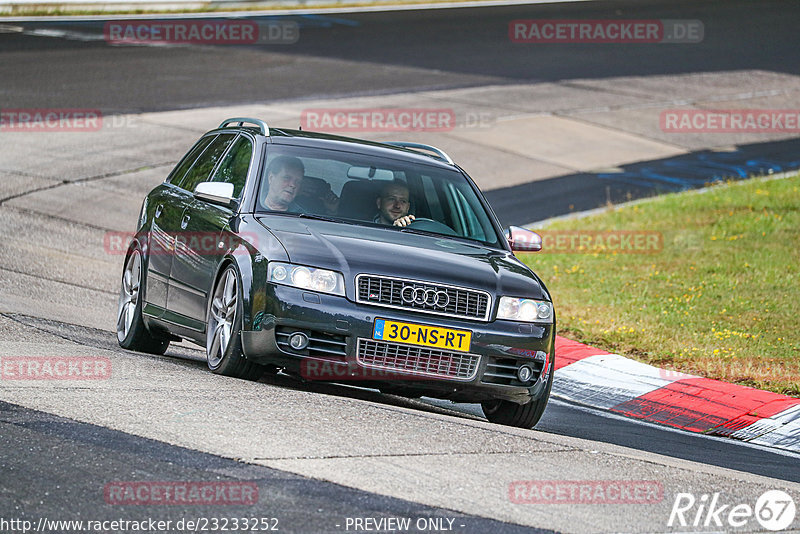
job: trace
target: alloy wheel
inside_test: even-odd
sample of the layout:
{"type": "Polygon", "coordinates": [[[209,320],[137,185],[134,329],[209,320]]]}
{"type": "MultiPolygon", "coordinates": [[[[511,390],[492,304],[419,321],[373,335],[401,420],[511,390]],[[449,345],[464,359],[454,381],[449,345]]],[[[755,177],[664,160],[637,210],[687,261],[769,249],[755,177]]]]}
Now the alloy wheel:
{"type": "Polygon", "coordinates": [[[141,271],[142,265],[139,251],[134,251],[130,256],[125,266],[120,293],[118,309],[117,334],[120,342],[126,339],[131,329],[135,316],[136,308],[138,304],[140,292],[141,271]]]}
{"type": "Polygon", "coordinates": [[[207,351],[209,366],[214,369],[220,364],[230,344],[236,318],[238,293],[237,278],[233,269],[229,268],[218,283],[213,294],[209,319],[207,341],[207,351]]]}

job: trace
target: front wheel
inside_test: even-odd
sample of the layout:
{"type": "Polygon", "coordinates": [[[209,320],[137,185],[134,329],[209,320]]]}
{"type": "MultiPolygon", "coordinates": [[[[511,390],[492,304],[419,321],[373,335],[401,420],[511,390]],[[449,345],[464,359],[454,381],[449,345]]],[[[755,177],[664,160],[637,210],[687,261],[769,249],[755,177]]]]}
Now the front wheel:
{"type": "Polygon", "coordinates": [[[141,252],[135,248],[128,258],[124,267],[118,304],[117,336],[119,345],[126,349],[160,355],[165,353],[169,345],[170,341],[154,337],[147,329],[142,318],[142,304],[141,291],[143,283],[143,269],[141,252]]]}
{"type": "Polygon", "coordinates": [[[534,428],[541,418],[548,402],[552,386],[554,371],[554,360],[550,366],[547,385],[544,393],[540,398],[521,405],[510,401],[496,399],[488,401],[481,402],[481,406],[485,416],[490,422],[503,425],[530,429],[534,428]]]}
{"type": "Polygon", "coordinates": [[[207,360],[209,369],[216,374],[251,380],[256,380],[265,372],[263,367],[244,358],[241,345],[241,328],[242,316],[241,287],[238,274],[235,268],[229,265],[220,276],[213,291],[208,311],[207,322],[207,360]]]}

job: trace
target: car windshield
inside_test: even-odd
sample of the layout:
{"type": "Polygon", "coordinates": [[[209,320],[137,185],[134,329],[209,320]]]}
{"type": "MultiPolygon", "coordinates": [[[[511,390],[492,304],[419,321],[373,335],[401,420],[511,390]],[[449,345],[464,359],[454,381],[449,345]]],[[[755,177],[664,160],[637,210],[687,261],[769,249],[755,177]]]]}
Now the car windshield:
{"type": "Polygon", "coordinates": [[[404,161],[333,150],[271,145],[268,149],[267,161],[258,192],[257,211],[282,213],[328,219],[354,224],[381,226],[397,231],[420,232],[471,240],[490,245],[498,245],[499,237],[489,215],[468,180],[458,171],[404,161]],[[392,224],[396,219],[409,216],[415,219],[410,225],[402,227],[392,224]]]}

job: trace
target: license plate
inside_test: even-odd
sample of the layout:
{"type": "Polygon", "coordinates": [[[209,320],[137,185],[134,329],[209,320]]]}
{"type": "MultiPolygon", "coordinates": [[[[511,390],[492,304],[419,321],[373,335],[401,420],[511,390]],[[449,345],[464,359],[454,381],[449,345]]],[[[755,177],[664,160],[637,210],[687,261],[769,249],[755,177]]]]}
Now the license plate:
{"type": "Polygon", "coordinates": [[[471,337],[471,331],[453,329],[380,319],[376,319],[374,324],[373,339],[419,346],[433,347],[448,350],[466,352],[470,351],[471,337]]]}

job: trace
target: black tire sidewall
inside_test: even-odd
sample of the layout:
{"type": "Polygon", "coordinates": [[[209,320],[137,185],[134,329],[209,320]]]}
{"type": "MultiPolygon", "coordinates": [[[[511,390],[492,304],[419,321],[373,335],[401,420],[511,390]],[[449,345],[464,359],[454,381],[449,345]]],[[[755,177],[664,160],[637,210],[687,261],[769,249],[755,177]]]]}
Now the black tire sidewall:
{"type": "Polygon", "coordinates": [[[511,426],[532,429],[540,420],[545,410],[548,403],[554,379],[555,363],[554,356],[550,361],[547,382],[545,389],[539,398],[522,405],[517,404],[510,401],[499,400],[490,402],[497,404],[490,409],[484,408],[484,403],[481,403],[484,414],[490,422],[511,426]]]}
{"type": "MultiPolygon", "coordinates": [[[[144,254],[137,245],[126,258],[123,270],[123,277],[120,283],[124,280],[124,273],[132,256],[137,253],[140,257],[139,292],[137,301],[134,311],[134,316],[129,330],[125,338],[120,341],[118,330],[117,335],[118,344],[125,349],[155,354],[164,354],[169,346],[169,340],[158,338],[152,335],[144,323],[142,311],[145,294],[146,268],[146,262],[144,254]]],[[[119,318],[117,315],[117,323],[119,318]]]]}

